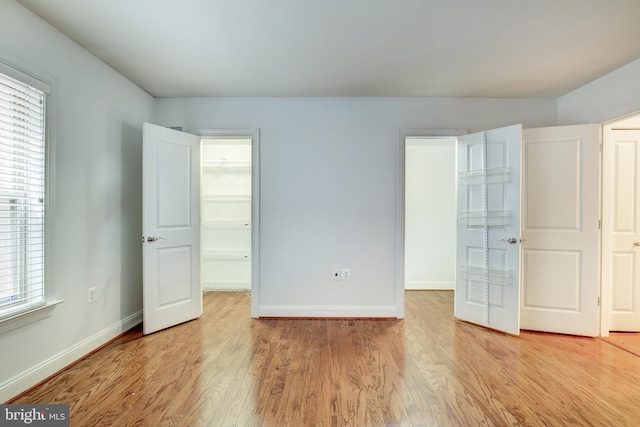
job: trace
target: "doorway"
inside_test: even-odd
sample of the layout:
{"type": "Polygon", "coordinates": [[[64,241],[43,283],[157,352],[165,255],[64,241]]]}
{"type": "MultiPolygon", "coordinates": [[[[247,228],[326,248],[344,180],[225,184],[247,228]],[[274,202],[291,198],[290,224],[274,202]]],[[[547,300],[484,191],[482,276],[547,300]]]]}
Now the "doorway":
{"type": "MultiPolygon", "coordinates": [[[[407,177],[406,173],[407,145],[407,139],[414,138],[439,139],[450,139],[454,145],[458,136],[468,133],[467,129],[399,129],[397,136],[397,151],[398,155],[397,178],[396,223],[396,280],[395,293],[399,313],[404,313],[404,294],[406,285],[405,276],[405,256],[407,248],[405,242],[407,234],[405,225],[407,220],[406,215],[406,188],[407,177]]],[[[450,164],[453,170],[455,181],[455,158],[452,158],[450,164]]],[[[453,188],[451,193],[455,194],[455,188],[453,188]]],[[[432,183],[434,186],[438,183],[432,183]]],[[[455,257],[455,253],[451,255],[455,257]]]]}
{"type": "MultiPolygon", "coordinates": [[[[509,330],[527,329],[577,335],[596,336],[599,328],[598,304],[599,230],[598,224],[599,196],[591,190],[599,187],[599,155],[600,127],[596,125],[586,125],[528,129],[517,137],[502,134],[507,128],[479,132],[468,136],[474,140],[480,137],[482,150],[467,149],[466,154],[488,153],[487,158],[500,158],[497,148],[504,142],[511,141],[525,147],[524,157],[509,162],[518,168],[515,175],[525,183],[523,199],[524,229],[505,230],[505,234],[493,233],[489,237],[497,239],[499,245],[519,247],[518,242],[527,242],[524,247],[522,312],[526,314],[526,321],[519,322],[521,309],[519,298],[502,298],[503,293],[491,293],[482,297],[483,304],[495,308],[493,318],[500,318],[501,313],[514,313],[518,324],[509,326],[509,330]],[[557,266],[564,273],[560,291],[550,292],[544,272],[555,271],[557,266]],[[559,232],[573,237],[567,242],[556,236],[559,232]],[[560,207],[541,203],[556,200],[560,207]],[[521,161],[524,165],[522,175],[519,170],[521,161]],[[562,214],[551,215],[554,211],[562,214]]],[[[508,178],[501,167],[487,166],[483,163],[469,167],[467,185],[475,185],[478,179],[487,183],[487,194],[492,193],[496,197],[489,197],[481,210],[475,208],[479,200],[472,196],[470,211],[461,212],[463,221],[473,221],[472,227],[501,226],[500,218],[520,218],[520,201],[514,206],[499,208],[504,200],[500,185],[508,178]],[[510,215],[502,215],[505,208],[510,215]],[[484,171],[476,175],[476,169],[484,171]]],[[[399,131],[398,144],[397,265],[397,301],[403,302],[405,278],[405,185],[406,138],[414,136],[434,136],[433,132],[399,131]]],[[[457,291],[459,286],[476,290],[475,283],[487,283],[487,275],[493,277],[494,269],[508,273],[508,284],[491,282],[491,286],[507,286],[514,289],[511,278],[520,280],[520,262],[517,256],[510,257],[517,264],[516,268],[492,267],[493,256],[500,258],[503,246],[494,246],[498,249],[471,251],[482,255],[482,264],[475,258],[468,263],[460,262],[465,274],[456,274],[456,298],[465,299],[465,294],[457,291]]],[[[449,133],[434,135],[462,138],[467,132],[449,133]]],[[[463,171],[455,170],[458,180],[463,171]]]]}
{"type": "MultiPolygon", "coordinates": [[[[259,130],[205,130],[189,133],[144,122],[143,131],[143,315],[144,334],[151,333],[199,317],[202,312],[202,291],[201,222],[203,192],[201,192],[203,139],[244,139],[250,141],[241,144],[249,147],[250,163],[246,163],[247,159],[238,157],[218,158],[218,167],[229,166],[235,162],[243,161],[242,166],[248,166],[250,193],[244,194],[249,211],[248,215],[250,227],[250,245],[248,250],[249,278],[251,293],[251,317],[257,317],[259,305],[259,234],[260,203],[255,201],[259,200],[259,130]]],[[[239,223],[238,217],[218,217],[210,221],[213,229],[224,229],[224,221],[239,223]]],[[[212,202],[236,199],[243,194],[213,194],[212,202]]],[[[240,169],[240,163],[233,166],[240,169]]]]}
{"type": "Polygon", "coordinates": [[[220,136],[201,138],[201,278],[203,290],[251,290],[251,238],[252,230],[251,211],[252,189],[252,138],[243,136],[220,136]]]}
{"type": "MultiPolygon", "coordinates": [[[[217,261],[223,261],[227,263],[225,274],[231,279],[231,272],[236,272],[235,280],[220,280],[226,283],[209,283],[205,286],[210,289],[238,289],[251,291],[251,317],[257,318],[260,300],[260,133],[260,129],[222,129],[216,130],[206,129],[192,131],[200,137],[202,150],[205,143],[215,146],[217,141],[224,145],[236,145],[234,155],[227,154],[209,164],[214,169],[223,164],[236,170],[224,179],[229,183],[235,180],[237,186],[231,186],[217,196],[212,194],[214,200],[202,201],[202,215],[208,215],[217,209],[225,214],[211,220],[212,224],[207,223],[203,230],[210,227],[209,234],[224,233],[236,233],[237,240],[228,240],[229,244],[235,242],[226,255],[226,260],[222,259],[224,254],[213,246],[211,252],[207,251],[213,264],[217,261]],[[250,243],[247,248],[246,235],[250,235],[250,243]],[[235,211],[238,215],[230,215],[235,211]],[[244,241],[239,238],[244,235],[244,241]]],[[[201,170],[201,180],[204,174],[201,170]]]]}
{"type": "Polygon", "coordinates": [[[405,278],[404,287],[408,290],[453,290],[455,286],[456,200],[456,178],[455,174],[456,144],[456,137],[407,136],[405,140],[405,278]]]}

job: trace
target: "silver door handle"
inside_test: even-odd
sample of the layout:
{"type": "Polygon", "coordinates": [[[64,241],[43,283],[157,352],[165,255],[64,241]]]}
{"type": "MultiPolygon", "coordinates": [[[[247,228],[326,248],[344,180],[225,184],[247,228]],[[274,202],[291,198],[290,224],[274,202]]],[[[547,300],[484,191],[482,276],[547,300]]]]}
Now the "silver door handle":
{"type": "Polygon", "coordinates": [[[500,239],[500,241],[504,241],[512,245],[517,243],[518,241],[518,239],[514,238],[510,238],[508,239],[500,239]]]}
{"type": "Polygon", "coordinates": [[[147,242],[153,242],[159,240],[164,240],[164,238],[160,237],[156,237],[150,236],[148,237],[147,238],[147,242]]]}

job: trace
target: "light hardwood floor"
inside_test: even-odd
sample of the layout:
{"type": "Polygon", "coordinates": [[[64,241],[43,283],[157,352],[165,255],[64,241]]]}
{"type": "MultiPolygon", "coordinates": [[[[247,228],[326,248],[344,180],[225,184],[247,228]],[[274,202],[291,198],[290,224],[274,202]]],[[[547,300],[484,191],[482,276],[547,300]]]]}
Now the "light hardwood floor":
{"type": "Polygon", "coordinates": [[[14,401],[13,403],[70,403],[71,426],[411,426],[637,426],[640,422],[640,358],[598,339],[527,332],[516,338],[454,320],[452,291],[407,291],[406,296],[406,320],[350,320],[250,319],[250,296],[241,292],[212,292],[205,294],[205,309],[202,318],[144,337],[138,327],[14,401]]]}
{"type": "Polygon", "coordinates": [[[611,332],[609,336],[599,338],[611,344],[618,347],[639,357],[640,357],[640,333],[634,332],[611,332]]]}

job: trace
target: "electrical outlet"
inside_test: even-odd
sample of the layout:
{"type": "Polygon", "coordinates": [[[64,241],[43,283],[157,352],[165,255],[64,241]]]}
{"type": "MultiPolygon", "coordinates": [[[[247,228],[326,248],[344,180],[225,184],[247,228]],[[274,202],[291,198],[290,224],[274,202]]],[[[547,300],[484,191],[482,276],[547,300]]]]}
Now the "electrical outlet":
{"type": "Polygon", "coordinates": [[[88,303],[94,303],[96,300],[96,287],[93,287],[88,289],[88,303]]]}
{"type": "Polygon", "coordinates": [[[342,268],[341,271],[341,280],[350,280],[350,274],[351,276],[350,269],[351,268],[342,268]]]}
{"type": "Polygon", "coordinates": [[[341,270],[337,268],[334,268],[332,276],[332,280],[337,281],[341,280],[341,270]]]}

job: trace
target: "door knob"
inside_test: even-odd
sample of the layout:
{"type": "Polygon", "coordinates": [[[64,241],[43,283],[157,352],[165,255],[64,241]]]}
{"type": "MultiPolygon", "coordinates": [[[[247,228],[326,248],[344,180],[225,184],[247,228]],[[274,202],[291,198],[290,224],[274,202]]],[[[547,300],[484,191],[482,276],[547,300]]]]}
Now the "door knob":
{"type": "Polygon", "coordinates": [[[147,242],[153,242],[159,240],[164,240],[164,238],[160,237],[156,237],[150,236],[148,237],[147,238],[147,242]]]}
{"type": "Polygon", "coordinates": [[[518,241],[518,239],[511,237],[513,238],[505,239],[500,239],[500,241],[504,241],[512,245],[517,243],[518,241]]]}
{"type": "Polygon", "coordinates": [[[637,247],[639,247],[640,246],[640,242],[634,242],[634,246],[637,247]]]}

